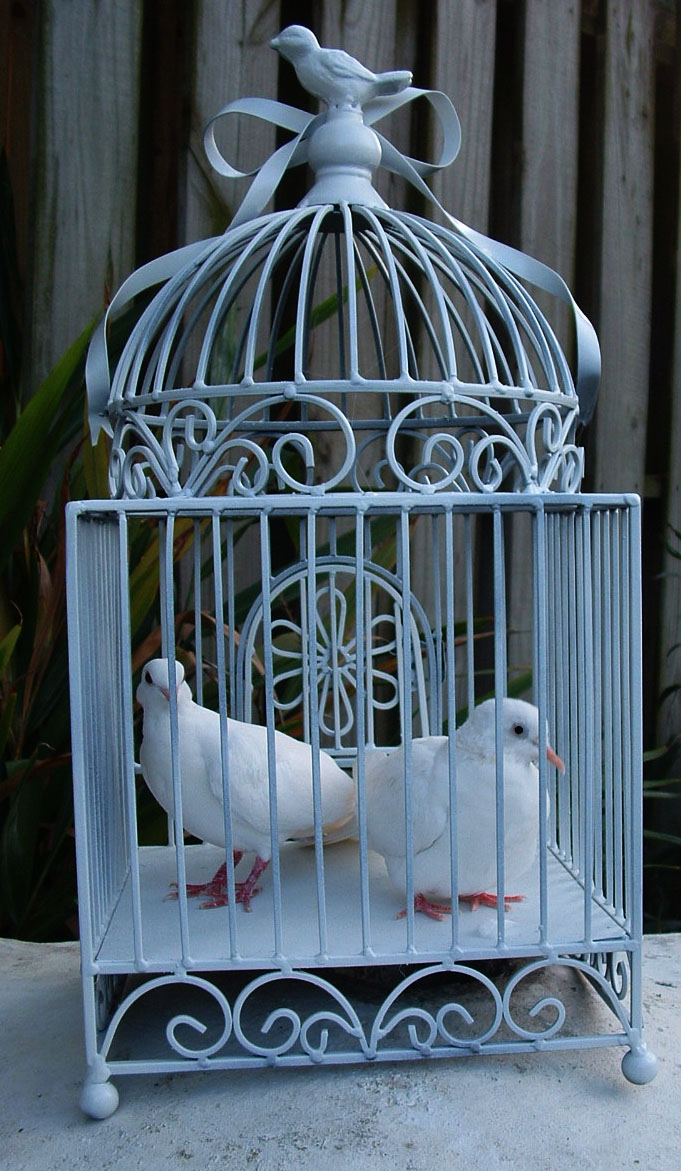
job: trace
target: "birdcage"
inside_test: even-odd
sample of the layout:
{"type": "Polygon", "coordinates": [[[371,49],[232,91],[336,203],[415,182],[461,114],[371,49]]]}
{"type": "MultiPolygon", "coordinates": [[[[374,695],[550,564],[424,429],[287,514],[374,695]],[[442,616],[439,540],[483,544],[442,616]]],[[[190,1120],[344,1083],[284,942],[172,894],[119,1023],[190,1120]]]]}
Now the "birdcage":
{"type": "MultiPolygon", "coordinates": [[[[576,431],[592,409],[598,377],[598,343],[561,280],[542,265],[445,217],[448,226],[386,207],[371,181],[380,162],[430,194],[422,175],[456,155],[459,125],[449,100],[398,81],[383,95],[363,75],[363,91],[332,95],[316,117],[252,100],[221,111],[278,117],[295,135],[261,171],[228,231],[139,269],[114,298],[108,317],[138,307],[111,375],[104,321],[87,362],[92,428],[111,434],[110,498],[68,507],[68,585],[74,773],[87,1063],[83,1110],[100,1118],[117,1108],[116,1074],[447,1057],[610,1045],[626,1045],[622,1071],[639,1084],[655,1076],[655,1060],[643,1043],[641,1011],[641,781],[639,503],[635,496],[581,494],[583,458],[576,431]],[[537,713],[536,752],[522,776],[532,780],[524,817],[535,841],[519,876],[512,830],[518,817],[504,742],[504,698],[523,696],[537,713]],[[416,97],[431,102],[443,125],[443,155],[436,165],[405,160],[372,125],[416,97]],[[423,824],[429,813],[416,766],[422,745],[444,745],[438,784],[446,905],[421,899],[423,824]],[[164,810],[143,783],[136,689],[147,659],[166,669],[166,714],[148,743],[147,759],[165,761],[164,810]],[[197,706],[210,712],[214,798],[220,811],[208,833],[190,828],[204,767],[189,767],[184,745],[202,739],[203,717],[169,683],[179,661],[197,706]],[[486,697],[497,697],[485,750],[494,781],[470,820],[471,783],[458,728],[486,697]],[[289,834],[285,770],[292,741],[308,744],[309,817],[289,834]],[[306,160],[315,174],[309,194],[293,211],[259,214],[286,167],[306,160]],[[575,375],[535,295],[537,286],[569,303],[575,322],[575,375]],[[611,1011],[608,1031],[583,1036],[570,989],[579,973],[584,997],[598,992],[611,1011]],[[329,826],[324,803],[329,757],[352,796],[352,815],[329,826]],[[251,735],[260,765],[247,795],[229,749],[234,737],[251,735]],[[243,896],[249,857],[243,822],[261,817],[258,882],[243,896]],[[489,869],[477,892],[461,871],[470,842],[489,869]],[[392,772],[390,797],[376,823],[376,763],[392,772]],[[387,826],[400,861],[395,867],[379,843],[387,826]]],[[[208,155],[223,173],[235,173],[218,150],[210,124],[208,155]]],[[[323,65],[313,92],[324,97],[323,65]]]]}

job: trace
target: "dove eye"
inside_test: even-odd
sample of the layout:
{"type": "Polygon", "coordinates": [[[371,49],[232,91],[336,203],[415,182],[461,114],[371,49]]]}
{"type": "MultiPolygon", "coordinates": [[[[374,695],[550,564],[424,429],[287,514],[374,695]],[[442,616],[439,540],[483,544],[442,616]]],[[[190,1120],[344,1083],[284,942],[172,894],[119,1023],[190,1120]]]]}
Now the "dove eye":
{"type": "Polygon", "coordinates": [[[513,726],[513,731],[515,735],[520,736],[525,735],[525,728],[523,724],[518,723],[513,726]]]}

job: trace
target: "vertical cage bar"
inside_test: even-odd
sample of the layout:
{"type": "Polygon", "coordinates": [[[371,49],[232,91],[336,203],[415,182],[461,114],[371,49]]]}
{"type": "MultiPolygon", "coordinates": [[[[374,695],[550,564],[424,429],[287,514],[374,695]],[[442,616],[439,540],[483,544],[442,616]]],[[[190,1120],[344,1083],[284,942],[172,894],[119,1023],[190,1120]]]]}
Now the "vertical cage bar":
{"type": "MultiPolygon", "coordinates": [[[[318,653],[317,630],[317,597],[316,526],[316,513],[310,510],[307,516],[307,607],[305,624],[308,631],[308,668],[310,684],[310,740],[313,802],[315,866],[319,944],[320,954],[327,955],[328,941],[324,865],[322,801],[320,771],[319,688],[317,666],[318,653]]],[[[334,691],[338,688],[337,675],[334,679],[334,691]]],[[[335,601],[332,597],[331,606],[335,610],[335,601]]],[[[338,671],[336,662],[334,670],[338,671]]]]}
{"type": "Polygon", "coordinates": [[[603,513],[604,525],[603,564],[603,593],[605,604],[605,616],[602,665],[601,671],[604,687],[603,722],[604,764],[603,797],[605,810],[605,892],[608,902],[612,905],[615,900],[614,886],[613,793],[614,778],[613,769],[613,721],[612,648],[612,608],[611,542],[612,516],[610,511],[603,513]]]}
{"type": "Polygon", "coordinates": [[[399,673],[402,740],[404,751],[405,852],[407,951],[415,953],[414,932],[414,862],[412,768],[411,681],[411,630],[408,618],[410,611],[411,589],[409,526],[409,514],[403,507],[399,513],[398,550],[398,578],[401,584],[402,610],[401,633],[401,653],[402,665],[399,673]]]}
{"type": "MultiPolygon", "coordinates": [[[[337,595],[337,578],[335,568],[330,564],[329,571],[329,651],[330,661],[326,664],[331,676],[331,695],[334,733],[333,738],[334,747],[338,750],[342,748],[341,728],[342,724],[341,711],[341,687],[342,683],[340,672],[339,653],[340,649],[339,634],[339,617],[337,607],[337,598],[341,599],[341,604],[345,606],[345,599],[341,590],[337,595]]],[[[320,701],[315,706],[321,717],[324,713],[320,701]]],[[[313,679],[311,691],[312,696],[316,694],[315,687],[313,679]]],[[[317,617],[315,613],[315,639],[316,641],[317,617]]],[[[317,668],[315,655],[315,672],[317,668]]],[[[317,590],[313,591],[316,597],[317,590]]],[[[347,628],[347,615],[345,624],[347,628]]],[[[321,614],[318,620],[321,622],[321,614]]]]}
{"type": "MultiPolygon", "coordinates": [[[[453,952],[458,948],[459,934],[458,897],[459,893],[458,872],[458,813],[457,790],[456,727],[456,685],[455,664],[456,642],[455,619],[456,610],[454,558],[454,512],[450,506],[444,513],[445,576],[446,670],[446,717],[448,741],[449,811],[451,886],[451,948],[453,952]]],[[[441,660],[438,654],[438,665],[441,660]]]]}
{"type": "Polygon", "coordinates": [[[163,620],[162,625],[166,648],[165,652],[168,665],[170,734],[174,829],[177,887],[177,900],[179,919],[182,961],[187,966],[191,966],[189,928],[186,885],[186,864],[183,829],[183,805],[179,742],[177,695],[174,678],[176,650],[175,645],[174,570],[174,539],[175,515],[170,513],[164,523],[162,554],[163,573],[162,610],[163,620]]]}
{"type": "Polygon", "coordinates": [[[280,869],[277,796],[277,773],[275,735],[274,681],[272,635],[272,608],[270,584],[272,575],[270,533],[270,510],[263,510],[260,516],[260,544],[263,622],[263,647],[265,674],[265,700],[268,770],[268,784],[271,852],[270,865],[272,876],[274,915],[274,944],[276,957],[283,958],[281,873],[280,869]]]}
{"type": "Polygon", "coordinates": [[[467,709],[470,714],[475,706],[475,654],[474,587],[473,575],[474,559],[474,551],[471,513],[467,513],[464,518],[465,578],[466,610],[466,642],[467,664],[467,709]]]}
{"type": "MultiPolygon", "coordinates": [[[[225,519],[225,553],[224,560],[220,549],[220,560],[214,568],[215,572],[223,573],[226,580],[228,656],[228,676],[230,683],[228,711],[234,716],[243,706],[243,700],[236,694],[235,681],[237,677],[237,649],[235,600],[236,596],[235,579],[235,553],[234,520],[228,515],[225,519]]],[[[216,639],[221,637],[221,628],[216,628],[216,639]]],[[[246,719],[250,721],[252,716],[249,710],[246,719]]]]}
{"type": "Polygon", "coordinates": [[[123,774],[122,781],[127,819],[127,833],[129,846],[132,907],[133,950],[136,964],[143,969],[145,965],[143,946],[140,864],[137,822],[137,803],[132,726],[132,671],[130,637],[129,550],[128,518],[122,510],[118,516],[119,555],[118,559],[119,573],[118,587],[120,592],[121,622],[119,637],[119,648],[120,660],[123,670],[123,710],[128,716],[122,720],[124,741],[123,748],[123,774]]]}
{"type": "Polygon", "coordinates": [[[631,1000],[632,1024],[637,1030],[642,1028],[641,957],[641,943],[643,931],[642,881],[642,860],[643,824],[642,791],[643,782],[642,769],[643,756],[641,679],[642,665],[642,611],[640,563],[641,559],[641,508],[639,498],[629,497],[628,504],[629,543],[628,547],[630,592],[628,609],[630,617],[629,630],[629,657],[632,694],[630,729],[631,761],[631,775],[628,779],[631,787],[631,831],[627,864],[631,886],[631,900],[627,910],[632,938],[638,942],[638,948],[632,955],[632,981],[631,1000]]]}
{"type": "Polygon", "coordinates": [[[620,566],[621,562],[620,513],[619,508],[613,510],[611,534],[612,538],[611,549],[612,583],[611,603],[612,649],[612,672],[613,694],[612,698],[613,718],[612,732],[613,742],[612,828],[613,832],[613,902],[615,911],[620,915],[624,914],[622,884],[622,819],[621,797],[623,776],[622,771],[622,740],[625,734],[622,720],[626,719],[621,673],[621,617],[622,611],[620,566]]]}
{"type": "Polygon", "coordinates": [[[503,517],[499,506],[493,508],[494,647],[494,688],[496,700],[495,715],[496,799],[496,863],[497,885],[497,928],[498,942],[503,944],[505,933],[504,915],[505,873],[504,842],[505,838],[504,803],[504,777],[502,711],[502,699],[507,693],[507,649],[505,559],[503,517]]]}
{"type": "Polygon", "coordinates": [[[570,657],[569,652],[570,626],[568,619],[570,604],[567,565],[568,561],[567,550],[569,535],[568,516],[560,514],[558,518],[558,595],[560,599],[559,620],[559,653],[557,661],[557,671],[563,683],[561,698],[561,725],[565,735],[565,753],[569,776],[569,786],[559,789],[559,836],[561,857],[573,865],[571,825],[573,800],[573,788],[577,783],[570,739],[570,698],[572,686],[570,657]]]}
{"type": "Polygon", "coordinates": [[[194,517],[193,524],[193,599],[194,621],[194,639],[196,662],[196,703],[203,706],[203,625],[201,595],[202,540],[201,525],[200,519],[194,517]]]}
{"type": "MultiPolygon", "coordinates": [[[[441,557],[440,536],[440,518],[434,514],[431,519],[431,528],[433,579],[433,603],[435,636],[434,641],[437,670],[439,683],[443,666],[443,625],[441,557]]],[[[431,698],[430,702],[432,721],[429,725],[430,732],[441,732],[444,717],[441,686],[434,686],[435,680],[431,679],[431,698]]],[[[447,580],[445,584],[445,605],[447,605],[449,592],[448,583],[450,573],[452,573],[452,592],[453,594],[453,544],[450,540],[450,555],[452,560],[445,560],[445,569],[447,580]]],[[[451,527],[451,512],[449,509],[445,514],[444,521],[451,527]]],[[[423,713],[421,713],[421,727],[423,727],[423,713]]],[[[454,673],[450,677],[454,686],[454,673]]]]}
{"type": "MultiPolygon", "coordinates": [[[[220,757],[224,831],[227,898],[227,915],[230,953],[232,957],[238,955],[238,931],[236,915],[236,887],[234,869],[234,854],[235,844],[233,838],[231,799],[232,781],[229,764],[229,748],[230,740],[226,689],[227,671],[224,643],[224,603],[222,565],[222,549],[220,515],[215,511],[211,518],[212,560],[212,574],[214,595],[216,638],[216,655],[218,682],[218,711],[220,735],[220,757]]],[[[230,689],[233,688],[237,670],[230,660],[230,689]]]]}
{"type": "Polygon", "coordinates": [[[631,927],[632,889],[632,862],[633,840],[632,836],[634,791],[642,792],[641,764],[642,760],[642,745],[636,743],[634,728],[640,724],[641,717],[638,693],[639,670],[633,614],[633,580],[640,572],[640,565],[636,566],[632,538],[632,510],[623,509],[621,515],[622,575],[622,669],[623,687],[626,698],[627,717],[624,723],[622,793],[624,828],[623,835],[623,909],[626,923],[631,927]],[[627,728],[633,729],[629,735],[625,734],[627,728]]]}
{"type": "Polygon", "coordinates": [[[365,749],[367,742],[367,704],[371,699],[370,682],[367,677],[366,647],[371,645],[363,635],[367,628],[367,616],[370,626],[371,614],[366,614],[366,590],[364,552],[365,546],[365,515],[360,510],[356,516],[355,541],[355,577],[356,611],[355,622],[356,640],[355,673],[356,681],[355,704],[356,752],[355,774],[359,851],[362,944],[363,954],[372,955],[369,868],[366,811],[366,756],[365,749]]]}
{"type": "Polygon", "coordinates": [[[578,644],[579,638],[577,589],[578,581],[577,558],[577,517],[572,512],[568,518],[567,575],[568,585],[569,649],[569,689],[570,705],[568,718],[571,770],[570,794],[571,798],[570,823],[571,857],[575,870],[581,874],[583,870],[582,841],[584,786],[584,777],[580,770],[580,758],[578,728],[579,668],[578,644]]]}
{"type": "Polygon", "coordinates": [[[593,711],[594,707],[592,650],[593,644],[593,623],[591,589],[592,573],[590,508],[586,505],[579,510],[579,526],[581,531],[580,552],[580,590],[581,632],[579,652],[580,664],[578,675],[578,687],[582,702],[579,727],[580,739],[580,772],[584,777],[584,826],[582,838],[584,894],[584,938],[589,941],[592,936],[592,914],[594,883],[594,780],[593,757],[593,711]]]}
{"type": "Polygon", "coordinates": [[[592,564],[591,585],[593,600],[593,639],[590,662],[593,668],[591,672],[593,683],[593,706],[591,748],[593,776],[594,822],[594,877],[596,898],[602,900],[604,896],[603,870],[604,864],[602,779],[603,771],[602,746],[603,701],[602,688],[603,635],[602,554],[602,511],[598,509],[591,512],[592,526],[592,564]]]}
{"type": "Polygon", "coordinates": [[[539,848],[539,943],[545,944],[548,933],[547,816],[548,785],[546,752],[547,694],[547,574],[546,519],[543,507],[539,503],[530,515],[532,527],[532,589],[534,602],[533,673],[535,698],[539,716],[539,758],[538,762],[539,780],[538,803],[539,848]]]}

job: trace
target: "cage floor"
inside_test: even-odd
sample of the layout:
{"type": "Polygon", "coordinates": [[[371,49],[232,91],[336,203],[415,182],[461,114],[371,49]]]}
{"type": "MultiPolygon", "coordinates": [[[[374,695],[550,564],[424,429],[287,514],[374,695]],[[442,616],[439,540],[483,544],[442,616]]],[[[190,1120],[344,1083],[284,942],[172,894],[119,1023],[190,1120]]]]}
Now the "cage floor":
{"type": "MultiPolygon", "coordinates": [[[[262,890],[253,900],[250,914],[239,904],[231,917],[228,908],[202,909],[199,899],[188,899],[184,949],[182,941],[180,904],[166,896],[176,876],[174,847],[142,847],[139,852],[140,888],[139,940],[135,946],[132,888],[129,876],[95,959],[102,971],[167,970],[179,963],[195,970],[230,967],[280,967],[284,959],[298,967],[414,961],[438,961],[451,950],[453,944],[474,956],[494,954],[497,946],[497,911],[483,907],[473,911],[463,905],[453,919],[448,914],[440,923],[417,913],[413,921],[413,946],[409,947],[408,920],[395,917],[405,904],[390,882],[380,856],[369,853],[369,914],[363,941],[360,883],[359,850],[356,842],[342,842],[324,849],[325,924],[320,925],[314,850],[295,848],[281,850],[281,918],[276,939],[272,871],[270,866],[261,879],[262,890]]],[[[578,951],[582,941],[603,942],[629,938],[626,929],[593,899],[590,905],[591,931],[586,935],[584,889],[550,852],[547,869],[547,943],[566,951],[578,951]]],[[[540,944],[539,865],[522,883],[525,897],[503,916],[504,951],[523,954],[540,944]]],[[[208,880],[224,860],[224,851],[204,844],[185,848],[187,881],[198,882],[208,880]]],[[[236,876],[245,877],[250,860],[243,858],[236,876]]]]}

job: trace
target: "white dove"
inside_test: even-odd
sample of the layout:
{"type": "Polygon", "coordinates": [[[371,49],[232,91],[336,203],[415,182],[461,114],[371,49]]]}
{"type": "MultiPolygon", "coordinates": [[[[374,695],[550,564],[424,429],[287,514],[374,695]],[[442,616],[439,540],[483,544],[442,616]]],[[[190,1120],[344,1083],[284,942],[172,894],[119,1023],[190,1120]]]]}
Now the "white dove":
{"type": "Polygon", "coordinates": [[[411,71],[392,71],[376,74],[343,50],[322,48],[311,30],[301,25],[290,25],[270,41],[270,46],[280,52],[294,67],[301,85],[309,92],[331,106],[361,106],[374,97],[396,94],[411,84],[412,76],[411,71]]]}
{"type": "MultiPolygon", "coordinates": [[[[194,703],[181,663],[175,662],[178,734],[183,828],[194,836],[218,846],[225,846],[220,719],[218,713],[194,703]]],[[[227,718],[227,764],[235,867],[246,850],[255,852],[255,861],[246,880],[235,884],[237,900],[250,912],[250,899],[260,890],[255,884],[269,863],[271,852],[267,738],[267,728],[227,718]]],[[[147,662],[136,695],[144,711],[140,763],[146,783],[163,808],[172,815],[173,807],[168,659],[160,658],[147,662]]],[[[309,841],[314,832],[311,747],[275,730],[278,843],[293,840],[309,841]]],[[[322,750],[319,755],[323,826],[338,838],[340,825],[354,823],[355,793],[353,780],[322,750]]],[[[209,883],[187,885],[188,896],[207,895],[203,908],[227,904],[227,871],[224,863],[209,883]]]]}
{"type": "MultiPolygon", "coordinates": [[[[459,900],[469,902],[473,910],[480,904],[496,906],[496,772],[495,699],[481,703],[457,731],[455,744],[458,871],[459,900]]],[[[432,899],[451,899],[449,757],[448,738],[442,735],[413,739],[411,748],[414,909],[438,920],[452,908],[432,899]]],[[[539,835],[538,784],[539,724],[537,708],[523,700],[502,699],[502,735],[504,791],[504,876],[510,887],[530,869],[536,855],[539,835]]],[[[391,882],[406,893],[406,857],[404,791],[404,746],[385,754],[374,754],[366,758],[366,808],[368,845],[384,857],[391,882]]],[[[563,773],[565,766],[547,742],[546,754],[550,763],[563,773]]],[[[504,907],[524,896],[504,894],[504,907]]]]}

